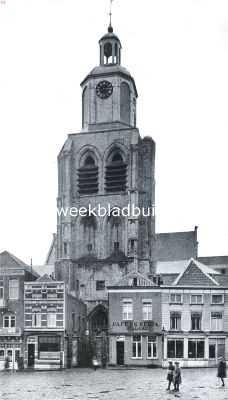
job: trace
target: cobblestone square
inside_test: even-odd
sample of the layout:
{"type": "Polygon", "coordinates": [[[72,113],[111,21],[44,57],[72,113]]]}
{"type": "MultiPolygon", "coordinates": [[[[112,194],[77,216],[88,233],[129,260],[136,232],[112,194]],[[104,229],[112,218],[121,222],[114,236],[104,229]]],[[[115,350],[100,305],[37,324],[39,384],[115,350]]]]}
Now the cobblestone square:
{"type": "Polygon", "coordinates": [[[80,369],[68,370],[60,372],[2,372],[0,375],[0,398],[6,400],[38,400],[42,399],[55,400],[68,400],[72,399],[81,400],[93,399],[100,400],[140,400],[157,399],[171,400],[177,397],[186,400],[194,399],[213,400],[224,400],[228,398],[228,381],[225,388],[220,387],[215,369],[188,369],[182,370],[182,384],[178,395],[172,392],[167,392],[166,371],[161,369],[143,369],[118,369],[114,370],[110,369],[93,371],[92,369],[80,369]]]}

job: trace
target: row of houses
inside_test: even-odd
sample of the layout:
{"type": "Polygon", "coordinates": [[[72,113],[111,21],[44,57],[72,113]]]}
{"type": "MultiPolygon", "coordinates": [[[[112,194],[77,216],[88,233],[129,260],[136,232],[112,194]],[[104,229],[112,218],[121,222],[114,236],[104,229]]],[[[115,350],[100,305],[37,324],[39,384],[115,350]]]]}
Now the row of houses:
{"type": "MultiPolygon", "coordinates": [[[[192,258],[187,261],[180,261],[171,269],[167,266],[156,276],[144,275],[136,270],[125,275],[114,285],[106,288],[108,296],[107,310],[108,320],[99,333],[96,329],[96,339],[100,338],[99,346],[95,347],[95,355],[89,346],[84,348],[87,365],[91,362],[91,358],[94,354],[102,363],[102,357],[109,366],[128,365],[155,367],[166,367],[169,360],[179,361],[183,367],[208,367],[217,365],[219,357],[224,356],[228,359],[228,275],[219,272],[192,258]]],[[[80,297],[73,295],[68,284],[63,281],[58,281],[48,274],[39,275],[35,269],[27,265],[8,252],[2,252],[0,256],[0,369],[4,369],[7,361],[9,368],[16,369],[20,363],[24,368],[45,369],[57,369],[81,365],[79,344],[88,343],[90,334],[93,330],[88,323],[87,307],[80,297]]],[[[94,323],[97,329],[100,321],[95,318],[94,323]]]]}
{"type": "Polygon", "coordinates": [[[175,268],[172,273],[163,273],[160,277],[159,284],[138,272],[129,273],[116,285],[109,288],[109,362],[113,365],[161,366],[166,367],[169,360],[179,361],[182,367],[208,367],[217,365],[219,357],[224,356],[228,359],[228,277],[210,268],[196,260],[192,259],[188,261],[179,261],[182,265],[181,272],[177,274],[175,268]]]}
{"type": "Polygon", "coordinates": [[[76,366],[78,361],[78,339],[82,336],[85,331],[86,323],[86,307],[84,303],[74,296],[69,293],[67,285],[63,282],[54,280],[53,278],[46,274],[39,276],[35,269],[27,265],[8,252],[4,252],[0,254],[0,369],[4,369],[6,366],[11,369],[17,369],[20,364],[22,368],[47,369],[55,369],[76,366]]]}

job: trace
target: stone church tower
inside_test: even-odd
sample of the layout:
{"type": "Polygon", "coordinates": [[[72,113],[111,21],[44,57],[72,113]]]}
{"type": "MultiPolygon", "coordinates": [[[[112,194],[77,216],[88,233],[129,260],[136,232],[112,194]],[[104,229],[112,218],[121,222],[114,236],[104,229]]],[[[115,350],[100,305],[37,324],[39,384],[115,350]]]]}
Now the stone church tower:
{"type": "Polygon", "coordinates": [[[137,89],[133,78],[127,70],[121,66],[121,43],[110,24],[107,33],[99,40],[100,58],[100,65],[94,68],[81,83],[82,93],[82,130],[78,133],[69,135],[58,157],[58,196],[57,203],[58,209],[77,208],[85,207],[86,210],[96,207],[96,214],[99,205],[111,211],[107,216],[80,216],[69,212],[58,215],[57,230],[57,260],[55,266],[56,278],[67,282],[69,291],[78,296],[87,303],[91,330],[98,333],[106,324],[107,298],[106,287],[117,283],[125,273],[135,270],[148,274],[152,272],[155,231],[155,216],[119,216],[114,213],[114,207],[137,207],[146,209],[155,204],[155,183],[154,179],[155,157],[155,144],[151,137],[141,138],[136,121],[137,89]]]}

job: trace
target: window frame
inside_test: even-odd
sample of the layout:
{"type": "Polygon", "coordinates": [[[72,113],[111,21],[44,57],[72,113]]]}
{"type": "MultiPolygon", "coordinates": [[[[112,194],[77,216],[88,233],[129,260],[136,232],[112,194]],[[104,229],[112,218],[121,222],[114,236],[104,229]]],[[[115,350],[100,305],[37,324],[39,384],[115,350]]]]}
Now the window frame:
{"type": "Polygon", "coordinates": [[[198,332],[202,330],[202,313],[200,312],[191,312],[191,331],[198,331],[198,332]],[[199,329],[195,329],[193,326],[193,318],[195,318],[199,320],[199,329]],[[200,316],[199,317],[199,318],[196,317],[200,316]]]}
{"type": "Polygon", "coordinates": [[[19,279],[9,279],[9,300],[18,300],[19,298],[19,279]],[[12,291],[13,291],[16,290],[16,295],[14,296],[16,297],[12,296],[12,291]],[[11,286],[12,281],[13,282],[17,284],[16,286],[11,286]]]}
{"type": "Polygon", "coordinates": [[[212,294],[211,295],[211,304],[214,305],[223,305],[224,303],[224,292],[223,294],[219,293],[219,294],[214,293],[212,294]],[[222,302],[214,302],[213,300],[213,296],[221,296],[222,298],[222,302]]]}
{"type": "Polygon", "coordinates": [[[158,357],[158,353],[157,349],[158,345],[158,338],[156,336],[150,335],[151,336],[147,336],[147,359],[157,359],[158,357]],[[148,355],[149,351],[148,352],[149,348],[149,344],[151,348],[151,356],[148,355]],[[155,340],[150,340],[148,339],[152,337],[153,338],[155,338],[155,340]],[[156,349],[155,351],[153,350],[156,349]],[[155,355],[153,354],[156,353],[155,355]]]}
{"type": "Polygon", "coordinates": [[[96,280],[96,291],[104,291],[105,289],[105,280],[96,280]],[[101,286],[103,287],[99,287],[99,285],[101,286]],[[101,284],[102,281],[102,286],[101,284]]]}
{"type": "Polygon", "coordinates": [[[188,339],[188,359],[193,360],[203,360],[205,357],[205,339],[203,338],[190,338],[192,339],[188,339]],[[189,343],[191,342],[195,343],[195,355],[194,357],[190,357],[189,354],[189,343]],[[204,343],[203,352],[203,357],[199,357],[197,356],[198,354],[198,345],[199,347],[198,343],[200,342],[204,343]]]}
{"type": "Polygon", "coordinates": [[[122,302],[122,320],[125,321],[132,321],[133,319],[133,300],[129,298],[130,299],[123,299],[122,302]],[[129,312],[129,307],[127,307],[127,309],[125,312],[124,307],[127,306],[131,306],[130,309],[131,308],[129,312]],[[126,318],[124,318],[124,314],[126,314],[126,318]],[[130,318],[129,316],[130,314],[130,318]]]}
{"type": "Polygon", "coordinates": [[[2,279],[0,279],[0,300],[3,300],[4,298],[4,280],[2,279]]]}
{"type": "Polygon", "coordinates": [[[136,334],[132,336],[132,359],[140,359],[144,358],[142,356],[142,335],[141,335],[136,334]],[[136,336],[140,337],[140,341],[134,340],[134,336],[135,338],[136,336]],[[133,355],[134,349],[134,345],[135,343],[136,356],[133,355]]]}
{"type": "Polygon", "coordinates": [[[170,311],[170,331],[181,331],[182,319],[182,313],[178,311],[170,311]],[[175,318],[175,324],[174,322],[175,327],[173,329],[172,324],[172,318],[175,318]],[[179,324],[180,322],[180,326],[178,329],[178,321],[177,323],[178,319],[180,321],[179,324]]]}
{"type": "Polygon", "coordinates": [[[190,295],[190,304],[193,305],[200,305],[204,304],[204,301],[203,294],[200,294],[194,293],[190,295]],[[194,296],[197,297],[201,297],[201,302],[193,302],[192,299],[194,296]]]}
{"type": "Polygon", "coordinates": [[[153,317],[153,311],[152,300],[150,299],[143,299],[142,302],[142,320],[145,321],[152,321],[153,317]],[[147,309],[150,308],[150,310],[147,309]],[[146,308],[146,312],[145,310],[146,308]]]}
{"type": "Polygon", "coordinates": [[[176,359],[183,359],[184,357],[184,339],[182,338],[168,338],[167,341],[167,358],[176,359]],[[177,342],[181,342],[182,344],[182,355],[180,356],[178,355],[177,357],[177,342]],[[170,342],[174,342],[174,356],[171,356],[169,352],[169,344],[170,342]]]}
{"type": "Polygon", "coordinates": [[[4,315],[3,318],[3,328],[7,329],[16,328],[16,315],[4,315]],[[8,319],[8,326],[6,326],[6,319],[8,319]],[[12,327],[12,321],[14,321],[14,325],[12,327]]]}
{"type": "Polygon", "coordinates": [[[221,311],[211,311],[210,320],[210,330],[213,332],[222,332],[224,329],[224,313],[221,311]],[[216,322],[216,329],[212,329],[212,320],[215,320],[216,322]],[[216,315],[220,314],[221,316],[221,318],[214,318],[213,319],[212,314],[218,314],[216,315]],[[218,326],[219,322],[217,321],[222,321],[220,322],[221,324],[221,329],[218,329],[218,326]]]}
{"type": "Polygon", "coordinates": [[[169,299],[169,303],[172,304],[183,304],[183,293],[170,293],[169,299]],[[180,296],[180,301],[176,301],[176,296],[180,296]],[[175,296],[175,300],[172,300],[172,296],[175,296]]]}

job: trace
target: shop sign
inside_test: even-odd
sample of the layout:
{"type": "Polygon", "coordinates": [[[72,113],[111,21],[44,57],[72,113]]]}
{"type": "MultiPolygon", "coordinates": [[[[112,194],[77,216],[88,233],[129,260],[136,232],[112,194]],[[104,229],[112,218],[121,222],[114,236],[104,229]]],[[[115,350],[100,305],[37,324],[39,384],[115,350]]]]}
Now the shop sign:
{"type": "Polygon", "coordinates": [[[154,321],[113,321],[112,326],[114,328],[122,328],[124,327],[129,330],[135,330],[133,331],[142,330],[148,330],[154,327],[154,321]]]}

